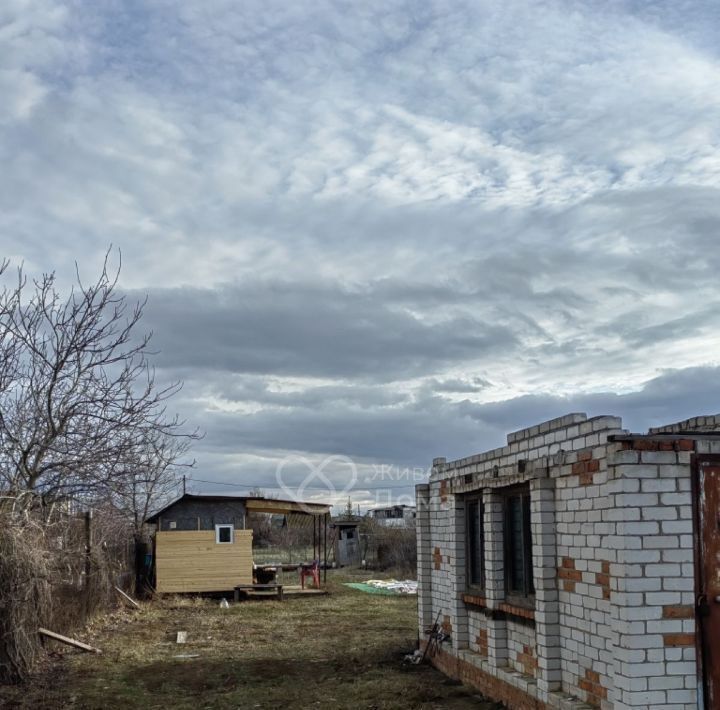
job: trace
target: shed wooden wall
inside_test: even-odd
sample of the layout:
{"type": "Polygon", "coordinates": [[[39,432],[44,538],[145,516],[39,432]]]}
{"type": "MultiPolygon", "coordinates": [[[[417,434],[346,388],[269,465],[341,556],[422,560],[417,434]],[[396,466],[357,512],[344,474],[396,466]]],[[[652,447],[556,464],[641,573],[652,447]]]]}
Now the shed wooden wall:
{"type": "Polygon", "coordinates": [[[234,532],[234,542],[230,544],[216,544],[214,530],[188,531],[177,530],[157,532],[155,556],[156,572],[156,591],[166,593],[231,591],[235,585],[252,583],[252,530],[236,530],[234,532]]]}

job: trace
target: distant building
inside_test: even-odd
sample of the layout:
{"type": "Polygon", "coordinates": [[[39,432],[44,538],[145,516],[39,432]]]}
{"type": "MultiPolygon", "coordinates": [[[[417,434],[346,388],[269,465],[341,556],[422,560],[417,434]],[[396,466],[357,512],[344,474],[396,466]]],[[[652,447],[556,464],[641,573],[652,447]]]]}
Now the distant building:
{"type": "Polygon", "coordinates": [[[313,516],[318,532],[313,547],[313,556],[319,560],[326,555],[326,532],[322,527],[327,525],[331,505],[265,498],[260,496],[241,496],[184,494],[148,518],[145,522],[157,526],[154,538],[155,585],[156,591],[170,593],[231,591],[235,585],[252,583],[253,576],[252,530],[247,529],[247,517],[251,512],[285,516],[292,514],[313,516]]]}
{"type": "Polygon", "coordinates": [[[376,508],[369,511],[370,517],[376,522],[381,525],[389,527],[409,527],[415,525],[416,511],[416,506],[401,504],[380,508],[376,508]]]}

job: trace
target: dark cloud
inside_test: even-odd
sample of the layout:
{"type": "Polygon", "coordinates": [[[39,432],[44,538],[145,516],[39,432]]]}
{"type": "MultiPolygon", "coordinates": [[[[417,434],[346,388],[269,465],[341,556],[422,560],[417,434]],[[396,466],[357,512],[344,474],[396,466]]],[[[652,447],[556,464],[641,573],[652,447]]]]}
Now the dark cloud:
{"type": "Polygon", "coordinates": [[[467,400],[454,401],[417,390],[404,406],[365,408],[348,406],[346,400],[328,395],[320,402],[308,402],[302,393],[284,400],[282,407],[268,406],[253,414],[217,412],[204,415],[202,423],[209,433],[202,445],[212,451],[256,453],[271,457],[299,451],[318,456],[326,456],[341,452],[359,462],[377,462],[399,467],[427,467],[434,456],[461,457],[504,445],[506,433],[573,411],[585,411],[590,416],[608,414],[622,416],[625,427],[633,431],[646,431],[649,427],[674,422],[691,416],[720,412],[720,367],[668,371],[650,381],[640,390],[623,394],[604,392],[563,397],[546,394],[529,395],[480,405],[467,400]]]}
{"type": "Polygon", "coordinates": [[[260,283],[209,290],[186,288],[151,291],[144,324],[157,333],[153,343],[160,351],[158,362],[163,367],[197,367],[239,373],[256,373],[320,377],[348,377],[378,380],[405,379],[438,371],[454,363],[479,359],[516,345],[515,335],[506,325],[486,322],[467,316],[456,316],[431,324],[377,296],[371,289],[353,292],[340,286],[274,282],[260,283]]]}

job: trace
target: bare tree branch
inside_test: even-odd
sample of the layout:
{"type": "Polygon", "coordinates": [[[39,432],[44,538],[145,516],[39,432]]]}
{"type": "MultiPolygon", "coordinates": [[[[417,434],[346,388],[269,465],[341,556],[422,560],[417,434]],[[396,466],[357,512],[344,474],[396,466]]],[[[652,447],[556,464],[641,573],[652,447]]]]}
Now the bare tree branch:
{"type": "MultiPolygon", "coordinates": [[[[197,432],[185,430],[185,422],[167,412],[167,401],[181,389],[179,381],[163,387],[156,384],[155,373],[148,360],[150,335],[138,332],[146,300],[134,304],[117,291],[120,267],[109,269],[109,250],[98,279],[86,286],[77,272],[77,284],[64,299],[58,291],[55,274],[49,273],[29,283],[20,266],[15,285],[0,292],[0,488],[15,494],[31,491],[48,501],[67,496],[95,499],[104,496],[132,514],[138,531],[154,498],[163,496],[175,477],[197,432]]],[[[7,270],[7,261],[0,266],[0,275],[7,270]]]]}

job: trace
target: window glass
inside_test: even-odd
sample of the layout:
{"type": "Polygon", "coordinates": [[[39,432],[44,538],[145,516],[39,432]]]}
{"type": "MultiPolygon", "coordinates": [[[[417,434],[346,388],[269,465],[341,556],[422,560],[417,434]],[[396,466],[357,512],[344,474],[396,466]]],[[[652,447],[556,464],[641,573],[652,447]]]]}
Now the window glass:
{"type": "Polygon", "coordinates": [[[468,584],[472,586],[484,586],[484,555],[483,522],[483,505],[481,499],[476,498],[467,500],[466,509],[466,522],[468,546],[467,553],[468,566],[467,571],[468,584]]]}
{"type": "Polygon", "coordinates": [[[216,528],[216,543],[232,543],[232,537],[233,527],[230,525],[217,525],[216,528]]]}
{"type": "Polygon", "coordinates": [[[509,595],[528,596],[534,594],[534,587],[532,575],[532,542],[530,528],[530,499],[529,486],[508,493],[505,498],[504,535],[505,539],[505,562],[506,590],[509,595]]]}

